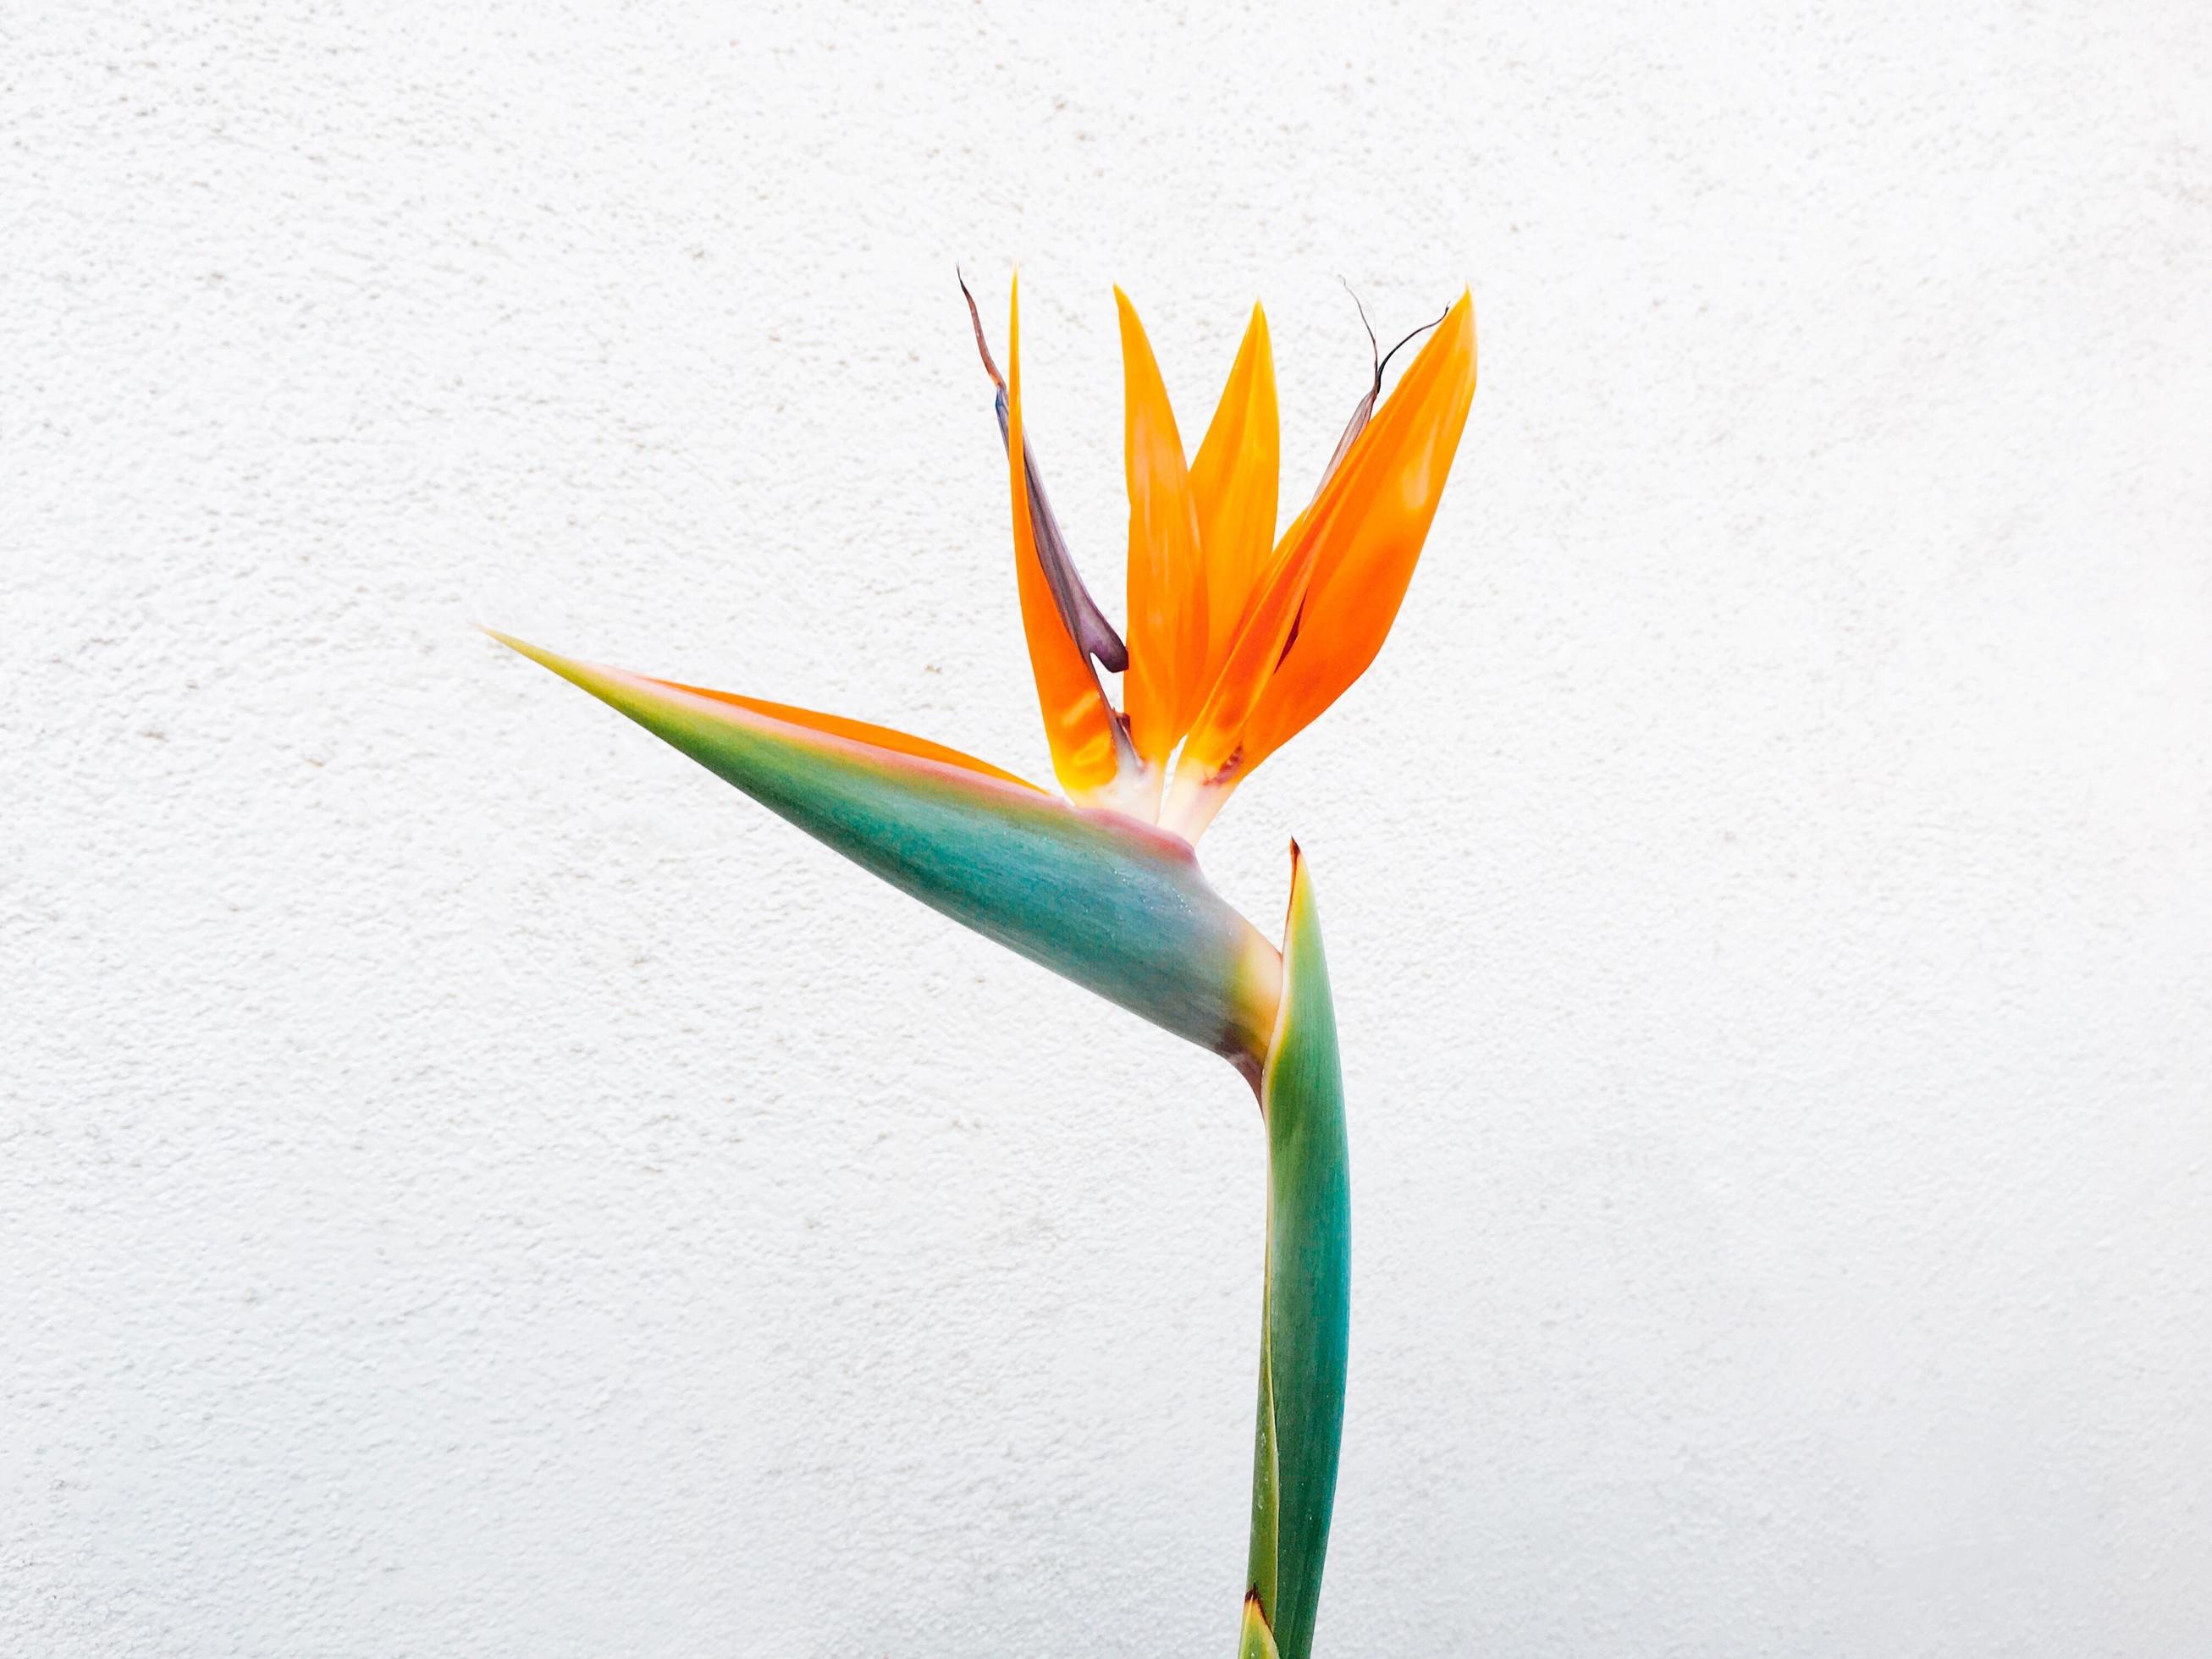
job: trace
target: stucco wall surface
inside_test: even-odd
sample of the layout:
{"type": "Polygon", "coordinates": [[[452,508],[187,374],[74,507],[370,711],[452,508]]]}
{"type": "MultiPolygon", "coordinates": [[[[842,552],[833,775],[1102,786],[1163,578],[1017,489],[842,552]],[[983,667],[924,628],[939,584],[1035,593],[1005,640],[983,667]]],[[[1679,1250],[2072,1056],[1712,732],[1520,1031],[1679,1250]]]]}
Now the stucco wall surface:
{"type": "Polygon", "coordinates": [[[1202,849],[1217,884],[1273,932],[1295,833],[1312,859],[1335,974],[1352,1113],[1356,1293],[1346,1462],[1318,1650],[1328,1656],[2173,1656],[2212,1654],[2212,12],[2200,3],[1519,6],[15,4],[0,16],[0,1646],[24,1656],[1224,1655],[1241,1585],[1263,1188],[1255,1114],[1228,1070],[884,889],[470,626],[481,619],[585,655],[904,726],[1045,776],[1012,594],[999,446],[952,275],[963,264],[997,324],[1019,264],[1032,423],[1080,556],[1117,611],[1125,510],[1112,281],[1133,292],[1194,438],[1255,297],[1271,309],[1291,498],[1319,467],[1367,368],[1344,277],[1394,334],[1474,285],[1484,366],[1460,465],[1395,635],[1369,678],[1237,798],[1202,849]]]}

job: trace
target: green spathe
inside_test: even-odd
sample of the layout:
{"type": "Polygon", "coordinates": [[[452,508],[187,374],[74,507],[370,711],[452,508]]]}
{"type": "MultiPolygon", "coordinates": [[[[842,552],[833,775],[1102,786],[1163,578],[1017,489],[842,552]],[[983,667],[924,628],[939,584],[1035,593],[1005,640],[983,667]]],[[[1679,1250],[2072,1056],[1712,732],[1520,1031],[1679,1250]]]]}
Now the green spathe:
{"type": "Polygon", "coordinates": [[[1161,1026],[1254,1070],[1266,1051],[1273,1012],[1273,948],[1206,883],[1188,844],[1117,813],[1076,808],[1055,798],[975,772],[799,726],[641,675],[580,662],[496,633],[494,636],[606,702],[817,839],[941,912],[1161,1026]]]}

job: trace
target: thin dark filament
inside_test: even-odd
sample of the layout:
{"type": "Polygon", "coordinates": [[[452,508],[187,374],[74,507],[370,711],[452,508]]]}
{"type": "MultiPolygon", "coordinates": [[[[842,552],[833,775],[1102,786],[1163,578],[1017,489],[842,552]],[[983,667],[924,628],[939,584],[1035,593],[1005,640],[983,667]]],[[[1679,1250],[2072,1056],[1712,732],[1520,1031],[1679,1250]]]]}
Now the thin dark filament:
{"type": "Polygon", "coordinates": [[[1375,370],[1375,387],[1379,391],[1382,374],[1391,358],[1401,349],[1413,340],[1438,326],[1450,313],[1448,307],[1437,318],[1429,324],[1418,327],[1399,341],[1388,353],[1383,354],[1375,370]]]}
{"type": "Polygon", "coordinates": [[[1433,322],[1418,328],[1400,340],[1387,353],[1382,352],[1360,299],[1346,281],[1346,291],[1352,297],[1370,342],[1371,380],[1370,387],[1358,402],[1325,468],[1316,492],[1316,499],[1342,465],[1371,418],[1382,392],[1383,373],[1388,363],[1407,343],[1440,324],[1449,309],[1433,322]]]}

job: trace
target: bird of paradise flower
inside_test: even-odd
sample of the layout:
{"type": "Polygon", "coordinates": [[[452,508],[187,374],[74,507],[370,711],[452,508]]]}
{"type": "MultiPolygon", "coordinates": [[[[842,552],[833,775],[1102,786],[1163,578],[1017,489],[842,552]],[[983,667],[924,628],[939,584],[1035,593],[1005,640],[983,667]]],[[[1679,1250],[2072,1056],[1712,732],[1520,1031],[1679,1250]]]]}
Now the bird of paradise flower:
{"type": "Polygon", "coordinates": [[[1008,467],[1018,605],[1060,799],[998,767],[929,740],[855,720],[574,660],[499,633],[493,636],[596,696],[811,835],[954,919],[1231,1061],[1255,1090],[1267,1135],[1269,1184],[1251,1523],[1239,1659],[1304,1659],[1310,1650],[1338,1468],[1348,1332],[1349,1200],[1344,1111],[1334,1009],[1310,876],[1294,842],[1288,915],[1279,951],[1215,892],[1199,870],[1194,847],[1236,787],[1344,692],[1373,660],[1396,616],[1442,493],[1473,398],[1477,361],[1470,297],[1450,306],[1385,401],[1382,354],[1311,498],[1278,538],[1279,429],[1272,348],[1264,313],[1255,305],[1216,411],[1194,458],[1187,455],[1151,346],[1128,298],[1116,289],[1124,368],[1128,535],[1126,642],[1084,586],[1048,501],[1024,418],[1018,285],[1010,298],[1006,370],[1001,376],[969,296],[976,345],[993,385],[1008,467]],[[1123,674],[1124,708],[1112,707],[1100,669],[1123,674]]]}

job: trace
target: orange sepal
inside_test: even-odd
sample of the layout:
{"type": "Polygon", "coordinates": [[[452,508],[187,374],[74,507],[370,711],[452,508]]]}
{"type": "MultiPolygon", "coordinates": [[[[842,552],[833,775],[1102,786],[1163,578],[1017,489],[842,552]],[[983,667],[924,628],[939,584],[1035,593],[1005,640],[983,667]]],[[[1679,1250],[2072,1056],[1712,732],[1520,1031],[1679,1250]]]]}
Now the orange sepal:
{"type": "Polygon", "coordinates": [[[1395,619],[1436,509],[1470,407],[1477,369],[1471,298],[1462,296],[1315,501],[1284,538],[1184,754],[1184,764],[1227,782],[1244,775],[1328,708],[1371,663],[1395,619]]]}
{"type": "Polygon", "coordinates": [[[1264,313],[1256,303],[1214,416],[1188,472],[1207,586],[1207,647],[1200,693],[1217,679],[1273,550],[1279,487],[1279,426],[1272,344],[1264,313]]]}
{"type": "Polygon", "coordinates": [[[1010,295],[1007,387],[1008,407],[1007,451],[1020,611],[1055,775],[1070,796],[1082,799],[1106,790],[1115,782],[1121,769],[1115,744],[1115,720],[1090,663],[1066,630],[1045,575],[1036,545],[1024,464],[1018,278],[1010,295]]]}
{"type": "Polygon", "coordinates": [[[1162,764],[1185,733],[1204,690],[1201,681],[1208,646],[1207,588],[1191,482],[1175,419],[1154,355],[1127,295],[1115,289],[1125,373],[1125,462],[1130,507],[1127,566],[1127,635],[1129,665],[1124,686],[1131,743],[1148,766],[1162,764]]]}
{"type": "Polygon", "coordinates": [[[1323,712],[1371,665],[1395,618],[1442,495],[1468,416],[1476,382],[1476,343],[1471,296],[1463,293],[1345,460],[1341,491],[1320,530],[1320,545],[1299,622],[1282,661],[1255,705],[1243,738],[1242,768],[1249,771],[1323,712]]]}

